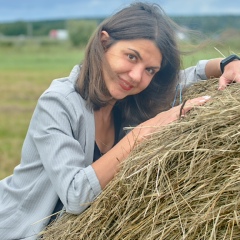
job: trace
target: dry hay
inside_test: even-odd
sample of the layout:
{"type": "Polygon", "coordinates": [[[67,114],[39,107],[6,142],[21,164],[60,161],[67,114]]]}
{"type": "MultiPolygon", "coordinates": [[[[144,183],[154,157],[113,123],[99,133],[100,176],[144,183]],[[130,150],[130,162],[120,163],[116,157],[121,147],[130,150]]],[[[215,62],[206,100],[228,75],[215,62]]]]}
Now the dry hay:
{"type": "Polygon", "coordinates": [[[161,239],[173,240],[180,239],[190,240],[215,239],[240,239],[240,233],[240,116],[240,84],[233,84],[223,91],[217,91],[217,80],[198,83],[187,91],[187,98],[206,95],[212,95],[212,100],[205,105],[194,109],[183,119],[161,130],[148,141],[141,145],[127,160],[123,165],[121,171],[102,193],[83,214],[76,216],[64,213],[62,217],[44,233],[43,239],[62,239],[66,240],[85,239],[108,239],[115,240],[126,239],[130,240],[161,239]]]}

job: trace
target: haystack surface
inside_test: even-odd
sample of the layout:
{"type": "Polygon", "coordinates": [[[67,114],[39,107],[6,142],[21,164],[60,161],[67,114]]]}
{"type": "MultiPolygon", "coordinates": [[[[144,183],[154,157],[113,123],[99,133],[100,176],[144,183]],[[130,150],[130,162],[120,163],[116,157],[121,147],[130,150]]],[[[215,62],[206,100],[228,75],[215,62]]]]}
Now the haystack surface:
{"type": "Polygon", "coordinates": [[[163,239],[170,240],[183,239],[188,240],[219,239],[240,239],[240,84],[233,84],[223,91],[217,91],[217,80],[213,80],[196,84],[189,89],[184,98],[189,98],[206,95],[211,95],[212,99],[205,105],[194,109],[184,118],[162,129],[149,140],[138,147],[124,163],[119,173],[115,178],[85,212],[78,216],[64,213],[62,217],[46,230],[42,239],[66,240],[85,239],[99,240],[104,239],[119,240],[125,239],[132,240],[163,239]]]}

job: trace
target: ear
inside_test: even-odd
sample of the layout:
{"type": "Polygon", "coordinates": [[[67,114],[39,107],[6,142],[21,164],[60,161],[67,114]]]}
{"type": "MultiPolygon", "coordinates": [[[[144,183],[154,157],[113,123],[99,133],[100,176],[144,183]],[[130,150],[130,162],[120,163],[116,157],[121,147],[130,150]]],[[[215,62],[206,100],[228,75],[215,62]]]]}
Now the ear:
{"type": "Polygon", "coordinates": [[[101,41],[104,48],[106,44],[106,43],[108,40],[110,36],[109,36],[108,32],[104,31],[102,31],[101,34],[101,41]]]}
{"type": "Polygon", "coordinates": [[[107,41],[109,39],[109,35],[108,32],[107,32],[103,30],[102,32],[101,30],[101,41],[107,41]]]}

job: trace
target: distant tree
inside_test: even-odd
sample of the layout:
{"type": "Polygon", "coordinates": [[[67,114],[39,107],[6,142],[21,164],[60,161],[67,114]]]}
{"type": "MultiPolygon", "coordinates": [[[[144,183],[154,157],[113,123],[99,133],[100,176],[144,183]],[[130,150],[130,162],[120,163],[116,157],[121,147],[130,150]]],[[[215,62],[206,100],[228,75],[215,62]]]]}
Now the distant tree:
{"type": "Polygon", "coordinates": [[[43,21],[39,21],[35,22],[32,23],[33,29],[33,35],[36,36],[47,36],[51,30],[56,29],[65,29],[65,20],[52,20],[46,21],[47,20],[43,21]]]}
{"type": "Polygon", "coordinates": [[[92,35],[98,24],[99,23],[95,20],[69,20],[67,23],[67,29],[69,33],[69,37],[71,42],[73,45],[74,46],[78,46],[82,47],[86,46],[87,43],[91,35],[92,35]]]}
{"type": "Polygon", "coordinates": [[[0,32],[4,35],[8,36],[12,36],[27,35],[27,26],[26,22],[20,21],[13,23],[5,23],[0,25],[0,32]]]}
{"type": "MultiPolygon", "coordinates": [[[[52,20],[36,21],[28,22],[20,21],[8,23],[0,23],[0,34],[8,36],[17,36],[21,35],[30,36],[47,36],[51,30],[56,29],[67,29],[69,33],[72,44],[76,46],[85,45],[92,33],[103,19],[80,19],[70,20],[61,19],[57,20],[52,20]]],[[[196,30],[200,32],[209,36],[219,34],[229,28],[240,30],[240,15],[231,15],[229,16],[226,15],[222,16],[174,16],[171,18],[180,25],[192,30],[196,30]]]]}
{"type": "Polygon", "coordinates": [[[218,34],[225,30],[226,29],[231,28],[236,29],[240,29],[240,23],[239,25],[240,17],[239,15],[234,16],[230,15],[230,16],[225,15],[223,16],[176,16],[172,17],[173,20],[180,25],[189,28],[187,29],[195,30],[199,31],[205,34],[212,35],[218,34]]]}

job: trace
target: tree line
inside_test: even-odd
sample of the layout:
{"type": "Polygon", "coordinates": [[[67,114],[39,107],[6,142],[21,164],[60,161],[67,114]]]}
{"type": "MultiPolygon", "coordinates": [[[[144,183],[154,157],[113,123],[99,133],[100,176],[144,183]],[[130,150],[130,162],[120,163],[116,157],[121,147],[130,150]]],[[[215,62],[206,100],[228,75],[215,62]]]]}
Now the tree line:
{"type": "Polygon", "coordinates": [[[235,29],[239,31],[240,29],[240,23],[239,25],[240,19],[240,15],[236,16],[237,15],[226,15],[222,16],[196,16],[192,17],[188,16],[175,17],[171,18],[177,23],[182,26],[184,26],[192,30],[196,30],[200,31],[205,34],[213,34],[220,33],[226,30],[227,29],[235,29]]]}
{"type": "MultiPolygon", "coordinates": [[[[96,25],[104,19],[75,19],[73,20],[54,20],[36,21],[28,22],[24,21],[20,21],[8,23],[0,23],[0,34],[6,36],[17,36],[21,35],[32,36],[47,36],[50,30],[55,29],[66,29],[70,27],[72,22],[83,21],[87,24],[89,20],[91,23],[96,22],[96,25]]],[[[200,31],[205,34],[216,33],[223,31],[228,28],[240,30],[240,16],[235,16],[232,15],[228,16],[181,16],[177,17],[175,16],[171,18],[178,24],[187,28],[200,31]]]]}
{"type": "Polygon", "coordinates": [[[73,19],[71,20],[54,20],[34,21],[30,22],[24,21],[20,21],[8,23],[0,23],[0,35],[7,36],[17,36],[22,35],[35,37],[42,36],[48,36],[50,31],[54,29],[63,29],[70,30],[71,26],[72,23],[81,22],[87,23],[86,24],[94,22],[97,24],[104,19],[73,19]]]}
{"type": "MultiPolygon", "coordinates": [[[[12,46],[15,43],[10,40],[3,40],[5,36],[9,37],[22,36],[29,38],[34,37],[41,37],[48,36],[50,31],[54,29],[63,29],[68,30],[69,38],[73,46],[85,46],[89,38],[100,22],[105,19],[72,19],[70,20],[54,20],[36,21],[28,22],[24,21],[20,21],[8,23],[0,23],[0,45],[12,46]]],[[[214,36],[222,34],[225,30],[229,36],[229,30],[231,30],[231,34],[237,32],[239,37],[240,29],[240,16],[234,16],[190,16],[172,17],[172,20],[176,22],[179,25],[191,30],[195,30],[208,36],[214,36]]]]}

